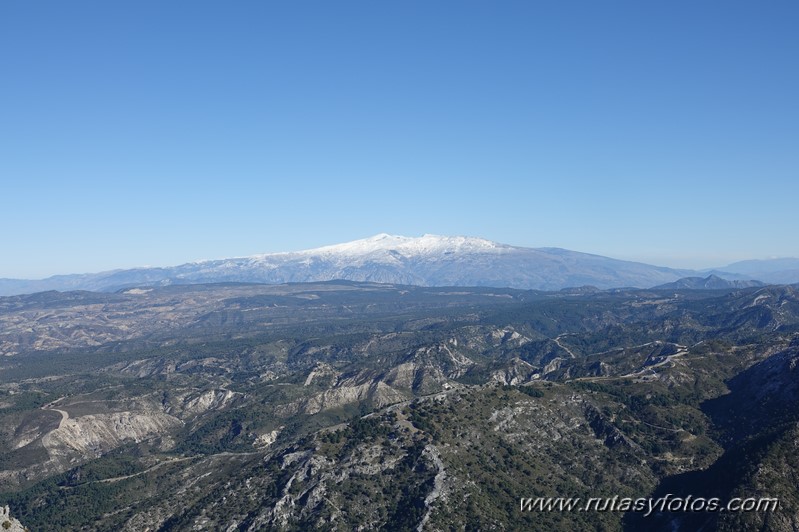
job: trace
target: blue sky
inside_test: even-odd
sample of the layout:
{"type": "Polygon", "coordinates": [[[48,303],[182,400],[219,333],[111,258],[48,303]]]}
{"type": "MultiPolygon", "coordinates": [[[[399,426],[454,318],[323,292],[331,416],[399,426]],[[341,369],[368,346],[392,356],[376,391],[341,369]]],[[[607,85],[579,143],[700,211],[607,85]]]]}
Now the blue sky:
{"type": "Polygon", "coordinates": [[[211,2],[193,1],[48,2],[11,0],[0,3],[0,224],[0,276],[25,278],[309,248],[387,232],[412,236],[425,233],[472,235],[523,246],[554,246],[671,266],[708,267],[740,259],[799,255],[799,31],[798,2],[594,1],[211,2]]]}

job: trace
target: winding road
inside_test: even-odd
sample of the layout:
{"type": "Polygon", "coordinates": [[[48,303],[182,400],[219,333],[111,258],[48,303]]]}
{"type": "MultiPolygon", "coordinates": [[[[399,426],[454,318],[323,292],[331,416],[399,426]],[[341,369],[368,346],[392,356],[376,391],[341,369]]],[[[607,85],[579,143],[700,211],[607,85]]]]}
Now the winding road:
{"type": "Polygon", "coordinates": [[[42,410],[50,411],[54,411],[61,414],[61,418],[58,428],[62,428],[67,420],[69,419],[69,415],[67,411],[55,408],[55,405],[59,402],[65,398],[63,397],[55,400],[48,404],[41,407],[42,410]]]}

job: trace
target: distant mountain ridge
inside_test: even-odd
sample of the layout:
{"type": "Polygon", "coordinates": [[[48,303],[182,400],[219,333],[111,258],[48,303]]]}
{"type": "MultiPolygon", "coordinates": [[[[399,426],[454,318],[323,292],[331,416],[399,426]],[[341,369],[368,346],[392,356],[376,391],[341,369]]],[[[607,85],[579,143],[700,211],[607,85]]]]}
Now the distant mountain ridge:
{"type": "MultiPolygon", "coordinates": [[[[199,261],[171,267],[124,269],[91,274],[61,275],[39,280],[0,279],[0,295],[11,295],[49,290],[75,290],[112,291],[135,286],[229,282],[250,282],[274,284],[290,282],[312,282],[338,279],[424,286],[483,286],[551,290],[590,285],[602,289],[625,287],[647,288],[699,274],[695,271],[667,268],[556,248],[529,248],[507,245],[476,237],[424,235],[420,237],[395,236],[383,233],[372,237],[303,251],[262,254],[237,258],[199,261]]],[[[743,275],[727,273],[722,276],[739,280],[743,275]]]]}
{"type": "Polygon", "coordinates": [[[756,287],[761,287],[767,284],[756,280],[740,280],[736,279],[730,280],[724,279],[716,275],[712,274],[706,277],[686,277],[673,282],[654,287],[653,289],[667,289],[671,290],[684,289],[708,289],[712,290],[727,289],[736,289],[756,287]]]}
{"type": "Polygon", "coordinates": [[[712,271],[707,271],[704,273],[713,273],[724,277],[732,274],[736,274],[774,284],[791,284],[799,282],[799,259],[795,258],[775,258],[773,259],[740,261],[712,271]]]}

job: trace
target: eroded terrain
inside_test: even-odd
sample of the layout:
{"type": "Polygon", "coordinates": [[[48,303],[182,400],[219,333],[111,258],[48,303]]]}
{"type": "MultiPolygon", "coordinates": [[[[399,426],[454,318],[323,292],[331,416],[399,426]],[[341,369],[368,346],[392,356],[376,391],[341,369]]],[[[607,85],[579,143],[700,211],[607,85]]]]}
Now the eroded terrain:
{"type": "Polygon", "coordinates": [[[781,497],[781,509],[773,515],[660,515],[645,524],[653,528],[762,526],[772,530],[793,530],[799,523],[799,495],[790,480],[799,470],[791,452],[799,424],[799,296],[792,286],[720,291],[571,291],[551,293],[492,289],[443,289],[335,282],[278,286],[215,285],[126,290],[117,294],[47,293],[0,299],[0,481],[14,515],[34,530],[49,526],[100,530],[410,529],[515,529],[534,525],[559,529],[640,527],[640,516],[617,513],[532,514],[519,511],[520,496],[642,496],[699,485],[706,494],[728,497],[741,491],[781,497]]]}

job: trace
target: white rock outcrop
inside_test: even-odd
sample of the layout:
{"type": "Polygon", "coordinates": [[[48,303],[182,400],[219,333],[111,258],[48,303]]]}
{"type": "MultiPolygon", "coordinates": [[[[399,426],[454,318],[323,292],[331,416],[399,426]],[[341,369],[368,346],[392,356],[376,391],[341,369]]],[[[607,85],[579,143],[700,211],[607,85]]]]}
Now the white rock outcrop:
{"type": "Polygon", "coordinates": [[[169,415],[158,412],[115,412],[117,413],[89,415],[62,420],[61,426],[43,437],[42,442],[52,458],[62,455],[70,455],[76,452],[85,457],[97,456],[119,446],[126,440],[140,442],[169,432],[182,424],[179,420],[169,415]]]}
{"type": "Polygon", "coordinates": [[[4,532],[26,532],[29,530],[21,524],[21,522],[11,516],[9,506],[5,505],[6,506],[0,506],[0,529],[4,532]]]}

